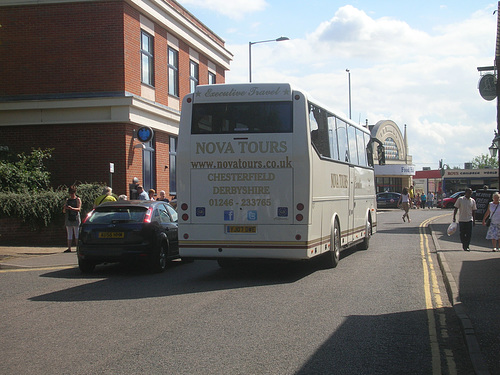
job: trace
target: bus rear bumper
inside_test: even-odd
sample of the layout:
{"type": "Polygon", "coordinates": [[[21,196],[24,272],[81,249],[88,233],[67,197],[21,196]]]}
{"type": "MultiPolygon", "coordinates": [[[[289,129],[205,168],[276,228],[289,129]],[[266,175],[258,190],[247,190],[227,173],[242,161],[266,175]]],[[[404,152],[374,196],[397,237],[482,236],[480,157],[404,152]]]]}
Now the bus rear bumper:
{"type": "Polygon", "coordinates": [[[244,248],[224,247],[213,247],[209,246],[203,247],[191,247],[188,245],[184,246],[180,245],[179,251],[181,258],[211,259],[226,258],[230,258],[249,259],[253,258],[270,259],[295,260],[306,260],[320,254],[319,252],[305,248],[262,248],[248,247],[244,248]]]}

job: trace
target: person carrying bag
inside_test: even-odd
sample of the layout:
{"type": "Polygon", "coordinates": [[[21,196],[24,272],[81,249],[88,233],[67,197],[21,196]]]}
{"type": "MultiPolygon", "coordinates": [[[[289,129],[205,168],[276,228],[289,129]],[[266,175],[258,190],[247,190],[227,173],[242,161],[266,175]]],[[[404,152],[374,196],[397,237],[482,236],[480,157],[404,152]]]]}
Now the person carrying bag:
{"type": "Polygon", "coordinates": [[[497,192],[493,194],[493,201],[488,204],[488,208],[483,218],[482,224],[489,227],[486,235],[486,239],[491,239],[492,241],[493,252],[498,251],[498,244],[500,240],[500,210],[498,215],[496,212],[500,203],[500,194],[497,192]]]}

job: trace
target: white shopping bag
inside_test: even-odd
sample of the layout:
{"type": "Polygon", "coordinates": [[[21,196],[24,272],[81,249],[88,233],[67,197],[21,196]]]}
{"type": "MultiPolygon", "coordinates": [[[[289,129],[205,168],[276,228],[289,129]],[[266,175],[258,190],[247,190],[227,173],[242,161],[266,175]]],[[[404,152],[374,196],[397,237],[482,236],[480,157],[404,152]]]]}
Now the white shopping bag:
{"type": "Polygon", "coordinates": [[[452,222],[449,226],[447,230],[447,235],[450,236],[454,234],[456,232],[458,225],[456,222],[452,222]]]}

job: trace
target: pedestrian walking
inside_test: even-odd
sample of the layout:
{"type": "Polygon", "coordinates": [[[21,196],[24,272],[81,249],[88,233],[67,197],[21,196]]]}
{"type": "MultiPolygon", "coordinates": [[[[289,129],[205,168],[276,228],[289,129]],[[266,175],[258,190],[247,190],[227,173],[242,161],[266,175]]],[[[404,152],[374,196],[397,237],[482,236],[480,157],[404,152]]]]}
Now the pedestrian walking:
{"type": "Polygon", "coordinates": [[[70,186],[68,190],[69,196],[63,208],[63,212],[65,215],[65,225],[67,232],[67,249],[63,252],[67,253],[71,252],[72,243],[74,237],[75,241],[75,247],[78,242],[78,237],[80,222],[81,199],[76,195],[77,190],[75,186],[70,186]]]}
{"type": "Polygon", "coordinates": [[[403,222],[405,222],[405,216],[410,224],[411,220],[409,216],[409,212],[411,203],[409,192],[406,186],[403,190],[398,202],[398,207],[402,207],[402,208],[405,212],[402,217],[403,222]]]}
{"type": "Polygon", "coordinates": [[[420,198],[421,200],[421,208],[424,209],[425,209],[426,205],[427,198],[425,192],[423,192],[420,198]]]}
{"type": "Polygon", "coordinates": [[[430,192],[428,198],[428,207],[430,210],[433,206],[435,196],[433,192],[430,192]]]}
{"type": "Polygon", "coordinates": [[[493,201],[489,202],[487,210],[484,216],[482,221],[482,225],[487,225],[486,220],[488,219],[490,222],[486,236],[486,239],[491,239],[493,248],[492,251],[494,252],[499,250],[498,246],[500,239],[500,211],[497,213],[500,203],[500,195],[497,191],[493,195],[493,201]]]}
{"type": "Polygon", "coordinates": [[[475,222],[474,217],[477,209],[475,200],[472,197],[471,199],[472,191],[469,187],[465,191],[465,195],[457,199],[455,203],[455,207],[453,215],[453,222],[456,222],[456,215],[459,211],[459,222],[460,238],[462,245],[464,251],[470,251],[469,247],[471,239],[472,231],[472,227],[475,226],[475,222]]]}

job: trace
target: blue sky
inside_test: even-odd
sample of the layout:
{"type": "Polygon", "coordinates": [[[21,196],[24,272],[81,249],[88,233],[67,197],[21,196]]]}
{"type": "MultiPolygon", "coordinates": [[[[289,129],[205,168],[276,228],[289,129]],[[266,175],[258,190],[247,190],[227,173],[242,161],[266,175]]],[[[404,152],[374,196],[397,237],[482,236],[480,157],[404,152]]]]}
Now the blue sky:
{"type": "Polygon", "coordinates": [[[493,65],[495,49],[497,15],[492,13],[499,5],[494,1],[429,1],[411,2],[390,0],[341,2],[333,0],[286,1],[282,0],[177,0],[208,27],[226,41],[226,48],[235,55],[226,78],[227,83],[248,82],[248,42],[273,39],[283,36],[290,37],[289,41],[257,44],[252,46],[252,82],[289,82],[305,90],[338,114],[348,115],[348,82],[346,68],[351,70],[352,120],[364,124],[367,118],[370,125],[380,120],[390,119],[396,122],[402,131],[407,124],[409,147],[417,171],[425,167],[437,168],[439,159],[450,165],[463,168],[463,164],[482,154],[487,154],[496,126],[496,101],[488,102],[481,98],[477,89],[479,77],[477,67],[493,65]]]}

